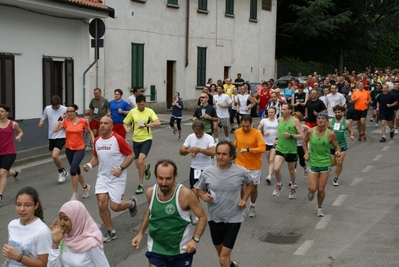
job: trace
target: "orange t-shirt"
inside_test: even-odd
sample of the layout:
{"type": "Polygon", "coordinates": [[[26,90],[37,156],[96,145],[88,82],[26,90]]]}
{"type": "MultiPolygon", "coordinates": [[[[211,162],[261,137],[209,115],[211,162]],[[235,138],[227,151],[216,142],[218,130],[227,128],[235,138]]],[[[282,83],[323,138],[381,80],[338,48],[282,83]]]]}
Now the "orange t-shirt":
{"type": "Polygon", "coordinates": [[[88,124],[85,118],[80,118],[79,122],[75,125],[69,118],[63,121],[62,124],[65,129],[66,133],[66,143],[65,147],[71,150],[80,150],[85,149],[85,144],[83,136],[83,134],[86,128],[88,128],[88,124]]]}
{"type": "Polygon", "coordinates": [[[236,164],[249,170],[261,170],[262,166],[262,155],[266,149],[266,145],[261,132],[251,127],[249,132],[245,132],[241,129],[235,130],[235,138],[234,145],[237,149],[236,164]],[[252,152],[246,152],[240,153],[240,150],[243,149],[250,148],[252,152]]]}
{"type": "Polygon", "coordinates": [[[360,97],[358,100],[354,101],[354,109],[357,110],[363,111],[368,109],[368,105],[366,102],[370,100],[370,94],[369,92],[365,90],[361,91],[359,90],[355,90],[357,91],[354,91],[351,97],[352,101],[353,100],[359,96],[360,97]]]}

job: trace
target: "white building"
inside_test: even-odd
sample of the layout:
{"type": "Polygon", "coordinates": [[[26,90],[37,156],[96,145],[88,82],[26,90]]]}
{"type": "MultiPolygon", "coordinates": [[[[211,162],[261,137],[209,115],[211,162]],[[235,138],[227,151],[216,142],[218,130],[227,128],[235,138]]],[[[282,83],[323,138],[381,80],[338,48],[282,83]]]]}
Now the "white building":
{"type": "MultiPolygon", "coordinates": [[[[104,37],[104,48],[101,48],[99,64],[98,87],[104,89],[106,98],[113,99],[113,90],[119,88],[123,90],[125,100],[130,94],[130,89],[137,87],[143,88],[151,107],[163,110],[170,107],[173,92],[178,91],[185,102],[186,107],[195,102],[208,78],[213,78],[214,82],[225,77],[235,78],[239,72],[246,81],[256,82],[274,77],[275,41],[277,5],[275,0],[150,0],[107,0],[106,4],[114,8],[116,15],[114,20],[105,20],[106,30],[104,37]]],[[[96,76],[93,69],[91,84],[95,85],[96,76]]]]}
{"type": "MultiPolygon", "coordinates": [[[[24,140],[18,145],[20,149],[35,146],[43,140],[47,143],[47,129],[38,129],[37,124],[44,107],[50,104],[51,95],[59,95],[65,104],[76,103],[79,107],[83,107],[83,74],[90,64],[90,46],[89,25],[90,19],[114,17],[114,9],[103,4],[101,0],[0,0],[0,103],[10,105],[13,111],[10,117],[17,120],[25,133],[24,140]]],[[[88,91],[87,97],[92,96],[92,92],[88,91]]],[[[87,83],[90,87],[90,78],[87,83]]]]}

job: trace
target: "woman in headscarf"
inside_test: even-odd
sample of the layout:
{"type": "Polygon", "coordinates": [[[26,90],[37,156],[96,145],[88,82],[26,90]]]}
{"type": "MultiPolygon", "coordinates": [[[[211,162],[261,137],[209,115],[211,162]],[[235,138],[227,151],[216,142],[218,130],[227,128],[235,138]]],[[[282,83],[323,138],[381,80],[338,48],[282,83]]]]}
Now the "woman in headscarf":
{"type": "Polygon", "coordinates": [[[110,266],[103,250],[103,236],[99,229],[99,227],[95,222],[85,207],[80,201],[73,200],[64,204],[59,211],[59,220],[54,220],[50,228],[52,235],[52,247],[50,250],[47,267],[71,267],[75,266],[90,267],[108,267],[110,266]]]}

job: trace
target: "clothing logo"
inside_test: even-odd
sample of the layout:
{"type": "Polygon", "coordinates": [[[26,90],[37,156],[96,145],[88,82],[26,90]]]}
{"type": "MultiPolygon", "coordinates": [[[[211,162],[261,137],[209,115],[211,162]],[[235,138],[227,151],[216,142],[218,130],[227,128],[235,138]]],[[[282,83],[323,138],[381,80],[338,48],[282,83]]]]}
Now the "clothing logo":
{"type": "Polygon", "coordinates": [[[191,261],[185,261],[185,266],[191,266],[191,261]]]}
{"type": "Polygon", "coordinates": [[[174,213],[175,213],[176,209],[175,209],[174,205],[170,204],[166,206],[165,211],[168,215],[170,215],[174,213]]]}
{"type": "Polygon", "coordinates": [[[95,149],[99,150],[111,150],[111,146],[103,145],[104,146],[100,146],[95,149]]]}

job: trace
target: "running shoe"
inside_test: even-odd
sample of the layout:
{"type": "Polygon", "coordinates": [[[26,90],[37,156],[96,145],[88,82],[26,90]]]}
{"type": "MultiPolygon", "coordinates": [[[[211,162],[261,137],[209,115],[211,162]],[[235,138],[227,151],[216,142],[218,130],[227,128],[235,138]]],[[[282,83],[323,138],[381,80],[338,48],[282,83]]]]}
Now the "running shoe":
{"type": "Polygon", "coordinates": [[[308,170],[306,170],[308,169],[304,170],[304,179],[307,179],[308,177],[308,170]]]}
{"type": "Polygon", "coordinates": [[[88,184],[86,184],[86,188],[84,189],[83,190],[82,198],[85,199],[89,197],[89,195],[90,185],[88,184]]]}
{"type": "Polygon", "coordinates": [[[371,117],[370,120],[370,122],[373,122],[373,117],[371,117]]]}
{"type": "Polygon", "coordinates": [[[316,211],[317,218],[318,217],[324,217],[324,213],[322,207],[318,207],[316,211]]]}
{"type": "Polygon", "coordinates": [[[78,200],[79,198],[78,194],[77,193],[73,193],[70,200],[78,200]]]}
{"type": "Polygon", "coordinates": [[[271,185],[271,176],[269,175],[265,178],[266,180],[267,185],[271,185]]]}
{"type": "Polygon", "coordinates": [[[137,194],[142,194],[144,191],[144,187],[140,185],[139,185],[136,191],[134,192],[137,194]]]}
{"type": "Polygon", "coordinates": [[[289,199],[291,199],[291,200],[295,198],[296,198],[296,196],[295,192],[296,192],[295,188],[291,188],[290,191],[289,195],[289,199]]]}
{"type": "MultiPolygon", "coordinates": [[[[293,183],[289,182],[289,186],[291,189],[291,184],[293,183]]],[[[297,184],[295,182],[295,188],[297,188],[297,184]]]]}
{"type": "Polygon", "coordinates": [[[130,216],[133,217],[136,215],[138,210],[137,205],[137,199],[133,196],[131,196],[130,200],[131,200],[134,206],[129,208],[130,216]]]}
{"type": "Polygon", "coordinates": [[[173,130],[173,131],[172,135],[175,136],[176,132],[176,130],[173,130]]]}
{"type": "Polygon", "coordinates": [[[380,142],[386,142],[386,138],[384,137],[383,136],[380,140],[380,142]]]}
{"type": "Polygon", "coordinates": [[[68,175],[70,174],[64,169],[61,173],[59,173],[58,179],[58,183],[63,183],[68,175]]]}
{"type": "Polygon", "coordinates": [[[116,239],[117,238],[116,231],[114,230],[108,230],[106,234],[104,236],[104,242],[107,243],[111,242],[111,241],[116,239]]]}
{"type": "Polygon", "coordinates": [[[309,201],[312,201],[314,197],[314,192],[308,192],[307,197],[309,201]]]}
{"type": "Polygon", "coordinates": [[[275,196],[279,196],[281,189],[282,191],[283,186],[282,184],[280,185],[276,184],[276,186],[274,190],[272,195],[275,196]]]}
{"type": "Polygon", "coordinates": [[[15,183],[19,183],[21,178],[20,179],[21,170],[19,169],[15,169],[17,170],[13,170],[15,171],[15,175],[13,176],[14,178],[15,183]]]}
{"type": "Polygon", "coordinates": [[[256,216],[255,207],[254,206],[250,206],[249,209],[249,211],[248,216],[252,218],[256,216]]]}
{"type": "Polygon", "coordinates": [[[362,134],[362,140],[365,141],[367,140],[366,134],[362,134]]]}
{"type": "Polygon", "coordinates": [[[333,181],[333,185],[335,186],[339,186],[338,179],[339,178],[334,178],[333,181]]]}
{"type": "Polygon", "coordinates": [[[398,128],[395,129],[395,134],[398,134],[399,132],[398,133],[398,128]]]}
{"type": "Polygon", "coordinates": [[[390,134],[390,138],[393,138],[395,134],[393,129],[392,131],[391,129],[390,134]]]}
{"type": "Polygon", "coordinates": [[[182,136],[179,136],[178,140],[182,140],[182,136]]]}
{"type": "Polygon", "coordinates": [[[232,261],[232,262],[234,266],[235,267],[239,267],[239,263],[235,261],[232,261]]]}
{"type": "Polygon", "coordinates": [[[235,129],[236,128],[232,128],[230,131],[230,133],[234,133],[235,129]]]}
{"type": "Polygon", "coordinates": [[[377,129],[379,127],[378,123],[376,123],[375,126],[377,129]]]}
{"type": "Polygon", "coordinates": [[[362,141],[362,136],[363,135],[359,134],[358,139],[358,141],[362,141]]]}
{"type": "Polygon", "coordinates": [[[151,175],[150,170],[150,164],[145,164],[145,173],[144,175],[146,180],[150,179],[151,175]]]}

